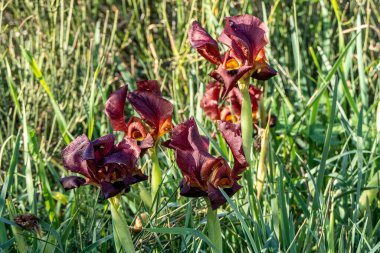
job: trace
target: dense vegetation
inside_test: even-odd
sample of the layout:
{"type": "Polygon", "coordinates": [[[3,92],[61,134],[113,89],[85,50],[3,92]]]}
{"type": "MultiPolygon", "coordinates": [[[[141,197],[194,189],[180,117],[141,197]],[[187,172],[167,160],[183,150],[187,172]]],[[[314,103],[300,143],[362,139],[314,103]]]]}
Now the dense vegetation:
{"type": "MultiPolygon", "coordinates": [[[[260,199],[247,180],[252,179],[255,186],[260,151],[254,151],[253,165],[239,182],[244,187],[218,210],[225,252],[376,252],[380,250],[380,216],[378,194],[380,183],[380,77],[380,4],[379,0],[355,1],[326,0],[300,1],[215,1],[211,0],[167,1],[132,0],[114,1],[2,1],[0,7],[0,138],[0,251],[59,252],[109,252],[114,250],[112,223],[109,202],[105,201],[96,187],[82,187],[72,191],[64,191],[59,179],[70,174],[63,167],[61,153],[64,147],[77,136],[84,134],[93,139],[113,131],[104,112],[106,100],[111,93],[126,83],[134,91],[136,81],[144,79],[158,80],[163,94],[174,106],[173,126],[193,116],[201,132],[212,140],[210,153],[230,157],[221,134],[212,139],[218,125],[206,117],[200,106],[205,87],[212,79],[207,75],[215,68],[192,49],[188,40],[188,32],[192,20],[196,19],[215,37],[220,34],[227,16],[249,13],[261,18],[268,25],[270,43],[266,48],[267,59],[279,74],[268,81],[254,81],[256,85],[264,88],[263,110],[277,116],[277,125],[270,129],[266,167],[267,175],[260,199]],[[32,213],[38,217],[39,231],[23,229],[15,224],[16,215],[32,213]]],[[[175,162],[174,151],[161,147],[158,156],[164,180],[159,187],[159,197],[151,200],[149,180],[132,186],[130,192],[122,196],[123,211],[131,228],[135,249],[141,252],[211,252],[206,223],[207,205],[202,198],[193,199],[180,196],[178,188],[182,175],[175,162]]],[[[149,156],[143,156],[139,166],[148,176],[153,166],[149,156]]],[[[127,105],[126,116],[131,117],[135,112],[127,105]]]]}

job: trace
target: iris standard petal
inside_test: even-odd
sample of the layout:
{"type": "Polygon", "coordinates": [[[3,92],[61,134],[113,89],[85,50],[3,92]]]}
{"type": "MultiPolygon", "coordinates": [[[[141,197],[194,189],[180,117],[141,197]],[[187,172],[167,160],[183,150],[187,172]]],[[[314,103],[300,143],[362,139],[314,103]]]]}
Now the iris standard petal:
{"type": "Polygon", "coordinates": [[[241,15],[229,17],[226,18],[225,26],[223,32],[225,34],[237,43],[241,49],[248,58],[250,62],[253,62],[257,55],[260,51],[268,42],[266,34],[269,30],[265,23],[263,23],[260,19],[256,17],[251,15],[245,14],[246,15],[241,15]]]}
{"type": "MultiPolygon", "coordinates": [[[[200,143],[199,141],[197,142],[202,144],[201,145],[200,149],[204,150],[208,150],[209,145],[209,141],[207,137],[200,135],[197,127],[194,118],[190,118],[190,119],[178,125],[174,128],[172,132],[172,136],[171,140],[167,143],[167,147],[177,150],[193,150],[194,146],[191,143],[193,139],[200,139],[200,143]],[[190,134],[190,131],[193,131],[192,136],[193,137],[189,138],[190,134]]],[[[197,150],[200,148],[196,148],[197,150]]]]}
{"type": "Polygon", "coordinates": [[[141,117],[152,129],[151,133],[154,138],[158,138],[172,129],[172,119],[173,105],[167,100],[151,92],[145,91],[141,91],[137,92],[130,92],[127,96],[128,100],[136,111],[141,117]]]}
{"type": "Polygon", "coordinates": [[[209,61],[214,64],[221,64],[222,60],[217,43],[204,29],[197,21],[193,21],[193,22],[190,29],[188,34],[190,42],[193,48],[195,48],[203,57],[209,61]]]}
{"type": "Polygon", "coordinates": [[[128,92],[128,88],[127,86],[123,86],[111,94],[106,103],[105,108],[105,112],[109,119],[112,127],[115,131],[126,131],[126,126],[124,113],[124,109],[126,98],[128,92]]]}

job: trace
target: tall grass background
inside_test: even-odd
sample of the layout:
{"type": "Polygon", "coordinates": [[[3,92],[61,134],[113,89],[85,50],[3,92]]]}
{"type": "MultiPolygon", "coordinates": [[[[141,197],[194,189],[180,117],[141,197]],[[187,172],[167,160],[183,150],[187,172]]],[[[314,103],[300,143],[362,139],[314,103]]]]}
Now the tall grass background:
{"type": "MultiPolygon", "coordinates": [[[[109,94],[126,82],[132,90],[137,79],[157,79],[161,84],[164,95],[175,105],[173,120],[176,124],[194,115],[204,135],[211,136],[216,126],[206,118],[199,105],[205,86],[211,79],[207,74],[214,68],[189,46],[187,34],[192,19],[198,19],[215,38],[222,32],[225,17],[246,13],[256,15],[266,22],[270,30],[267,54],[270,62],[279,73],[274,79],[256,84],[265,87],[265,110],[279,117],[277,125],[270,130],[266,180],[261,199],[243,178],[243,188],[217,212],[222,226],[224,252],[379,252],[380,216],[378,194],[380,178],[380,105],[380,13],[378,0],[356,1],[323,0],[305,1],[210,1],[160,1],[137,0],[109,1],[11,1],[1,0],[0,15],[0,252],[109,252],[113,250],[113,236],[108,204],[94,187],[84,187],[66,193],[59,182],[60,177],[68,174],[62,165],[60,152],[75,136],[85,133],[92,139],[112,131],[103,111],[105,102],[109,94]],[[13,221],[14,215],[31,212],[39,217],[42,230],[41,236],[20,229],[13,221]]],[[[181,175],[174,161],[173,152],[163,149],[159,157],[164,179],[160,187],[160,199],[149,206],[149,185],[135,186],[122,199],[131,229],[139,218],[144,227],[133,231],[135,248],[141,252],[209,252],[212,243],[207,239],[206,204],[203,200],[180,197],[178,189],[181,175]]],[[[219,135],[212,143],[212,153],[229,157],[224,141],[219,135]]],[[[255,152],[255,166],[247,172],[255,186],[259,152],[255,152]]],[[[146,158],[140,163],[145,173],[149,174],[152,162],[146,158]]],[[[133,112],[129,106],[126,112],[130,117],[133,112]]]]}

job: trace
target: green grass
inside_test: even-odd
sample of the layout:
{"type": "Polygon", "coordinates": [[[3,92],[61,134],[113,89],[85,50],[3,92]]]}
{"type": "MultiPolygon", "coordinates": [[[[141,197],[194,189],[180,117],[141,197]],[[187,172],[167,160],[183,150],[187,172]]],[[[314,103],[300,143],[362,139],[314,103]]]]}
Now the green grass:
{"type": "MultiPolygon", "coordinates": [[[[187,32],[193,19],[198,19],[215,38],[224,26],[224,17],[245,13],[254,14],[266,22],[270,29],[270,44],[267,48],[267,57],[280,74],[267,82],[258,82],[265,90],[265,110],[278,116],[278,125],[269,132],[266,179],[260,201],[246,179],[251,176],[255,188],[260,153],[254,153],[254,166],[240,182],[244,187],[218,210],[225,252],[378,252],[380,248],[380,206],[379,202],[380,134],[380,70],[380,14],[378,0],[356,1],[327,0],[301,1],[211,1],[150,1],[146,0],[100,1],[52,1],[2,0],[0,6],[0,166],[0,251],[59,252],[112,252],[114,248],[110,208],[94,187],[84,187],[65,193],[59,182],[60,177],[70,174],[63,168],[60,152],[75,136],[85,133],[93,139],[109,132],[111,128],[103,111],[108,94],[127,82],[132,89],[138,79],[156,79],[161,83],[164,96],[174,104],[173,122],[177,124],[191,116],[195,117],[200,126],[200,131],[209,137],[217,129],[216,124],[208,120],[198,106],[213,67],[202,59],[188,44],[187,32]],[[18,228],[13,221],[14,215],[34,212],[40,219],[43,236],[18,228]]],[[[141,231],[131,233],[135,248],[141,252],[210,252],[214,246],[207,236],[206,203],[203,199],[190,199],[179,196],[178,185],[182,176],[175,163],[173,151],[162,148],[157,154],[164,179],[154,203],[150,205],[150,184],[134,185],[131,191],[121,198],[127,221],[132,228],[136,219],[145,211],[149,217],[141,231]]],[[[218,137],[211,142],[212,154],[230,157],[222,138],[218,137]]],[[[151,161],[145,156],[140,165],[148,175],[152,167],[151,161]]],[[[126,113],[131,116],[130,106],[126,113]]]]}

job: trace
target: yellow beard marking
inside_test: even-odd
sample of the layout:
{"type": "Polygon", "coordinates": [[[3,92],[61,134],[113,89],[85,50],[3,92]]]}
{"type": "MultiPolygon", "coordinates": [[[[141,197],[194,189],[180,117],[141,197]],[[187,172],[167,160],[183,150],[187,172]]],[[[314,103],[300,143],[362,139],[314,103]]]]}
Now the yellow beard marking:
{"type": "Polygon", "coordinates": [[[226,62],[225,67],[228,70],[235,70],[240,68],[240,65],[238,61],[232,58],[233,59],[230,59],[226,62]]]}

